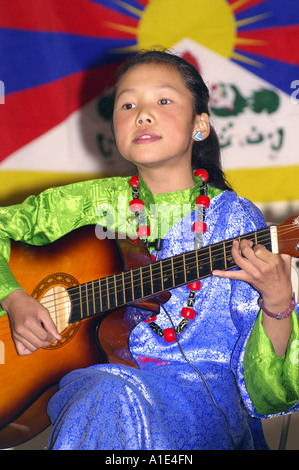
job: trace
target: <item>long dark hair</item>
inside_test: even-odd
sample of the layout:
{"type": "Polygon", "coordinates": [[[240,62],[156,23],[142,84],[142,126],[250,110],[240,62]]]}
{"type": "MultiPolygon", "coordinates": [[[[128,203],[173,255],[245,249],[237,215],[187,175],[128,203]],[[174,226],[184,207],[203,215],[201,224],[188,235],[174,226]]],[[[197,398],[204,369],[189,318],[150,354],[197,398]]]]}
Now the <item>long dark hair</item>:
{"type": "MultiPolygon", "coordinates": [[[[181,74],[184,84],[191,91],[193,98],[194,115],[205,113],[210,117],[209,102],[209,91],[201,76],[193,65],[182,58],[165,50],[149,50],[147,51],[141,51],[126,62],[120,69],[116,82],[113,98],[113,103],[119,81],[129,69],[137,65],[153,63],[160,64],[164,64],[174,68],[181,74]]],[[[203,168],[209,173],[209,184],[214,187],[225,190],[231,190],[232,189],[226,179],[221,167],[221,156],[219,139],[213,127],[210,123],[210,133],[208,137],[202,141],[194,141],[192,149],[192,160],[191,162],[193,170],[203,168]]]]}

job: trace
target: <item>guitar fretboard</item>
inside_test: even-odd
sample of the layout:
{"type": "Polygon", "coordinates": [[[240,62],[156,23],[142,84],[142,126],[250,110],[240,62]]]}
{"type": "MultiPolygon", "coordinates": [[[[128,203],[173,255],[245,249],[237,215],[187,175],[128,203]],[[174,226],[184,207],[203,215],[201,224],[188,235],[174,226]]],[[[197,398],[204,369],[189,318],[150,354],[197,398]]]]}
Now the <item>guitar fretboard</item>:
{"type": "Polygon", "coordinates": [[[231,249],[234,240],[249,239],[255,244],[263,244],[267,249],[272,250],[270,229],[264,229],[240,237],[228,240],[205,247],[168,258],[146,265],[79,285],[68,290],[72,301],[72,311],[70,323],[76,322],[96,314],[103,313],[124,305],[137,302],[141,300],[189,283],[202,279],[210,275],[213,270],[227,270],[237,267],[231,255],[231,249]]]}

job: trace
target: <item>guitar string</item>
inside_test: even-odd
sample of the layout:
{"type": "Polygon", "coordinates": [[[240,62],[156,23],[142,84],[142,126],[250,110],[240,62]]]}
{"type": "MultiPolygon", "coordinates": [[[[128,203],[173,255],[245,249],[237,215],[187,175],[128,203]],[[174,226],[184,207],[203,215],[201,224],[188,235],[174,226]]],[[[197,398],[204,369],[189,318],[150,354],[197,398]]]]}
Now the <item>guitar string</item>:
{"type": "MultiPolygon", "coordinates": [[[[64,303],[60,305],[70,304],[68,295],[66,291],[65,290],[62,294],[61,299],[63,296],[64,303]],[[67,302],[66,303],[65,298],[67,298],[67,302]]],[[[54,301],[54,303],[57,307],[56,310],[56,321],[60,320],[59,319],[59,304],[57,305],[57,301],[54,301]]],[[[91,297],[86,298],[86,302],[94,299],[95,301],[99,299],[95,297],[94,296],[94,292],[92,292],[91,297]]],[[[286,226],[285,233],[288,233],[288,230],[291,231],[295,229],[294,228],[293,225],[290,225],[291,229],[292,230],[289,230],[286,226]]],[[[77,300],[72,298],[73,302],[73,306],[82,305],[80,301],[79,304],[74,304],[74,300],[77,300]]],[[[102,288],[101,294],[102,292],[103,296],[106,294],[106,290],[102,288]]],[[[213,245],[215,246],[220,245],[224,246],[223,245],[224,242],[218,242],[220,243],[213,245]]],[[[210,257],[211,256],[207,257],[208,261],[207,264],[210,264],[210,257]]],[[[191,269],[192,268],[198,264],[196,262],[195,265],[191,265],[191,269]]],[[[260,243],[264,242],[263,241],[260,237],[259,243],[260,243]]],[[[8,335],[10,335],[10,328],[8,328],[8,335]]],[[[0,336],[3,338],[3,332],[1,332],[0,336]]],[[[267,239],[269,240],[269,232],[267,235],[267,239]]],[[[164,274],[167,274],[168,272],[166,269],[164,274]]],[[[173,272],[173,269],[171,267],[170,272],[173,272]]],[[[116,308],[117,306],[118,305],[111,307],[112,308],[116,308]]],[[[270,231],[267,229],[265,229],[266,232],[270,231]]],[[[227,240],[226,242],[233,241],[231,240],[227,240]]],[[[75,286],[74,289],[78,288],[78,286],[75,286]]],[[[183,272],[184,270],[183,268],[183,270],[178,272],[183,272]]],[[[262,230],[258,233],[261,234],[262,230]]],[[[0,327],[0,332],[2,328],[3,327],[0,327]]],[[[178,255],[180,256],[178,257],[182,256],[184,255],[178,255]]],[[[86,283],[86,285],[88,284],[90,283],[86,283]]],[[[183,285],[185,284],[187,283],[183,283],[183,285]]],[[[97,312],[93,313],[96,314],[97,312]]],[[[254,232],[253,235],[255,235],[254,232]]],[[[52,297],[52,295],[49,296],[52,297]]],[[[251,234],[246,234],[249,235],[251,234]]],[[[295,238],[294,241],[296,240],[295,238]]],[[[204,247],[207,248],[209,247],[204,247]]],[[[180,265],[181,267],[181,262],[180,265]]]]}
{"type": "MultiPolygon", "coordinates": [[[[194,251],[179,255],[173,258],[173,263],[171,262],[171,258],[160,260],[159,262],[141,266],[141,268],[149,268],[147,269],[153,273],[147,276],[146,274],[142,276],[142,283],[134,283],[134,287],[139,287],[144,284],[151,281],[155,274],[161,274],[161,264],[166,264],[163,269],[163,275],[168,276],[172,274],[175,269],[175,274],[181,274],[185,272],[185,268],[182,265],[182,259],[188,255],[188,253],[192,253],[192,257],[196,257],[194,251]],[[169,262],[169,266],[165,263],[169,262]]],[[[106,282],[101,288],[101,293],[105,296],[109,291],[109,287],[112,289],[115,288],[115,282],[118,286],[125,286],[124,290],[129,289],[132,285],[131,272],[140,275],[140,267],[136,267],[129,271],[108,276],[81,284],[81,289],[87,289],[89,284],[92,289],[91,283],[92,284],[108,278],[112,281],[111,284],[108,288],[106,282]],[[128,279],[122,277],[122,274],[127,275],[128,279]],[[119,279],[115,280],[115,276],[119,276],[119,279]]],[[[188,268],[193,269],[197,266],[197,260],[204,266],[211,264],[210,252],[206,257],[203,257],[198,260],[195,259],[193,263],[188,262],[188,268]]],[[[223,253],[223,246],[220,253],[216,250],[213,251],[213,257],[214,263],[223,258],[216,255],[223,253]]],[[[78,290],[78,285],[70,288],[67,291],[71,293],[72,290],[78,290]]],[[[74,297],[73,296],[72,301],[80,299],[80,292],[78,298],[74,297]]],[[[61,299],[65,297],[66,292],[61,293],[61,299]]],[[[205,247],[207,252],[210,247],[205,247]]],[[[47,294],[42,298],[45,300],[47,294]]],[[[48,295],[52,298],[52,293],[48,295]]],[[[82,292],[84,296],[86,291],[82,292]]],[[[46,306],[45,301],[43,305],[46,306]]],[[[219,244],[223,245],[223,242],[219,244]]],[[[57,294],[57,298],[60,294],[57,294]]]]}
{"type": "MultiPolygon", "coordinates": [[[[46,294],[43,299],[48,296],[52,299],[46,302],[50,302],[49,305],[43,304],[46,308],[50,309],[54,304],[56,307],[56,320],[59,320],[59,309],[61,312],[64,307],[60,307],[70,303],[69,297],[67,291],[61,293],[56,295],[55,301],[53,301],[53,294],[46,294]],[[63,303],[59,304],[59,296],[63,303]]],[[[263,239],[259,236],[259,243],[261,243],[265,240],[269,240],[269,228],[263,230],[258,232],[259,235],[264,232],[268,232],[267,237],[263,239]]],[[[205,258],[198,260],[204,265],[209,265],[211,260],[210,255],[205,258]]],[[[82,300],[88,302],[95,300],[99,300],[100,297],[95,297],[92,291],[90,298],[88,293],[88,298],[82,300]]],[[[296,230],[294,226],[290,224],[290,229],[286,226],[284,226],[284,235],[292,231],[296,230]]],[[[223,241],[211,246],[216,247],[223,247],[224,242],[228,243],[234,240],[238,240],[238,238],[234,238],[236,239],[223,241]]],[[[173,272],[174,265],[168,270],[163,268],[163,275],[168,275],[173,272]]],[[[77,304],[75,302],[80,299],[80,295],[78,298],[72,298],[72,305],[75,307],[81,304],[80,300],[77,304]]],[[[110,291],[103,287],[101,290],[101,293],[104,297],[110,291]]],[[[193,269],[197,266],[197,262],[193,263],[187,265],[189,269],[193,269]]],[[[150,279],[153,277],[149,276],[148,279],[146,277],[142,279],[143,283],[142,284],[146,283],[150,279]]],[[[82,284],[83,286],[99,281],[97,280],[95,281],[91,281],[82,284]]],[[[184,268],[180,270],[177,269],[177,273],[180,274],[186,270],[184,268]]],[[[157,270],[161,272],[159,267],[154,264],[148,265],[157,268],[157,270]]],[[[73,287],[67,290],[78,289],[78,285],[73,287]]],[[[188,252],[177,256],[183,258],[183,256],[188,254],[188,252]]],[[[213,260],[217,260],[222,259],[222,257],[216,258],[213,256],[213,260]]],[[[137,287],[141,286],[141,282],[140,284],[134,284],[134,288],[136,285],[137,287]]],[[[137,272],[140,268],[133,268],[132,271],[136,270],[137,272]]],[[[252,232],[253,238],[255,240],[255,232],[252,232]]],[[[2,336],[1,328],[4,327],[0,326],[0,336],[2,336]]],[[[132,284],[131,279],[129,284],[128,289],[132,284]]],[[[187,284],[191,282],[185,282],[181,284],[183,285],[187,284]]],[[[179,264],[180,268],[182,264],[180,259],[179,264]]],[[[208,246],[203,248],[204,250],[209,248],[208,246]]],[[[120,279],[122,285],[126,285],[120,279]]],[[[249,236],[252,234],[247,234],[244,236],[249,236]]],[[[117,305],[112,307],[113,308],[117,308],[117,305]]],[[[136,302],[142,299],[138,299],[134,302],[136,302]]],[[[216,249],[213,254],[217,253],[216,249]]],[[[162,262],[167,260],[165,258],[162,262]]],[[[113,275],[110,277],[112,278],[115,276],[113,275]]],[[[244,237],[243,234],[240,238],[244,237]]],[[[158,265],[161,261],[157,263],[158,265]]],[[[132,299],[132,304],[134,301],[132,299]]],[[[223,249],[220,251],[223,252],[223,249]]],[[[165,290],[160,291],[164,292],[165,290]]],[[[125,286],[125,289],[121,290],[126,290],[125,286]]],[[[200,250],[197,251],[200,252],[200,250]]]]}
{"type": "MultiPolygon", "coordinates": [[[[209,256],[200,260],[204,265],[206,264],[210,264],[211,258],[210,259],[210,254],[209,252],[209,256]],[[208,260],[207,262],[205,261],[208,260]]],[[[67,297],[67,302],[69,302],[69,298],[66,291],[65,291],[60,294],[65,305],[65,300],[67,297]]],[[[118,282],[121,286],[125,286],[124,290],[125,290],[131,286],[131,280],[130,278],[129,286],[127,286],[127,288],[125,283],[123,283],[123,278],[118,280],[118,282]]],[[[163,271],[163,275],[169,275],[169,273],[173,273],[173,270],[172,265],[169,271],[164,267],[163,271]]],[[[106,289],[106,285],[100,289],[104,297],[109,291],[109,287],[107,291],[106,289]]],[[[59,306],[59,294],[55,294],[55,299],[54,303],[58,308],[59,306]]],[[[148,280],[153,278],[151,277],[153,276],[146,277],[145,276],[142,278],[143,284],[150,281],[148,280]]],[[[197,265],[196,261],[194,264],[188,264],[188,268],[190,269],[194,269],[195,265],[196,267],[197,265]]],[[[91,284],[98,281],[98,280],[94,281],[90,281],[86,283],[83,283],[82,286],[84,286],[88,287],[88,284],[91,284]]],[[[80,299],[80,293],[78,299],[74,298],[72,298],[72,302],[74,306],[80,305],[73,302],[80,299]]],[[[156,268],[160,275],[160,270],[159,266],[155,266],[154,264],[150,265],[147,266],[152,266],[152,268],[156,268]]],[[[183,273],[185,270],[184,267],[181,271],[177,269],[175,274],[179,274],[183,273]]],[[[91,301],[89,300],[93,299],[94,294],[92,292],[91,297],[86,298],[86,301],[91,301]]],[[[53,302],[52,297],[53,299],[53,294],[48,294],[51,300],[47,302],[53,302]]],[[[47,308],[51,308],[51,304],[46,305],[45,302],[42,304],[47,308]]],[[[224,242],[218,242],[220,243],[213,245],[215,246],[220,245],[224,246],[223,245],[224,242]]],[[[221,259],[214,256],[213,257],[213,262],[217,261],[217,259],[221,259]]],[[[114,276],[121,275],[121,273],[119,273],[115,275],[111,275],[111,279],[115,278],[114,277],[114,276]]],[[[69,288],[68,290],[76,289],[77,288],[78,290],[78,286],[74,286],[73,288],[69,288]]],[[[133,285],[137,287],[141,286],[141,282],[140,284],[135,284],[133,285]]],[[[135,268],[134,267],[133,272],[134,270],[139,272],[139,268],[135,268]]],[[[213,255],[217,254],[216,250],[214,250],[213,255]]],[[[46,297],[47,297],[47,293],[43,298],[44,301],[46,297]]],[[[180,259],[179,264],[181,267],[181,261],[180,259]]],[[[114,282],[113,280],[113,286],[111,287],[115,287],[114,282]]],[[[179,257],[183,257],[183,255],[178,255],[179,257]]],[[[187,256],[188,252],[184,254],[187,256]]],[[[263,240],[259,240],[260,243],[263,240]]],[[[210,247],[204,247],[207,249],[210,247]]],[[[175,267],[175,264],[173,264],[173,267],[175,267]]],[[[226,242],[231,241],[230,239],[226,242]]],[[[183,285],[187,283],[184,282],[183,285]]],[[[167,259],[163,260],[165,262],[166,260],[167,259]]],[[[268,232],[268,229],[264,229],[267,230],[268,232]]],[[[251,234],[246,234],[249,235],[251,234]]],[[[145,267],[144,265],[143,268],[145,267]]],[[[104,279],[106,278],[101,278],[104,279]]]]}
{"type": "MultiPolygon", "coordinates": [[[[93,290],[92,284],[97,283],[102,280],[108,278],[112,281],[110,285],[106,291],[106,282],[101,288],[101,292],[104,296],[108,293],[110,288],[112,289],[121,286],[125,286],[123,290],[129,289],[132,284],[131,271],[140,274],[140,269],[148,268],[149,276],[145,275],[142,276],[142,284],[135,283],[133,287],[139,287],[144,284],[150,282],[155,274],[161,274],[161,263],[165,264],[168,260],[169,264],[163,267],[163,275],[171,275],[176,267],[174,275],[185,273],[185,269],[184,266],[181,270],[177,268],[177,266],[182,267],[182,260],[177,258],[182,258],[188,256],[189,253],[194,257],[195,255],[195,251],[192,252],[187,252],[176,257],[172,258],[174,260],[172,264],[170,257],[159,261],[155,266],[155,263],[133,268],[132,270],[122,273],[118,273],[81,284],[82,289],[85,289],[84,296],[86,292],[86,287],[88,290],[88,284],[93,290]],[[122,274],[126,274],[130,279],[123,278],[122,274]],[[115,279],[115,276],[119,276],[119,279],[115,279]],[[156,272],[151,273],[154,269],[156,272]],[[129,282],[126,284],[127,279],[129,282]]],[[[214,264],[224,257],[217,257],[219,251],[213,249],[213,253],[209,252],[207,256],[197,260],[193,263],[188,262],[187,268],[194,269],[197,265],[198,260],[204,266],[211,264],[211,259],[214,264]]],[[[76,286],[69,288],[68,291],[77,290],[79,286],[77,284],[76,286]]],[[[201,250],[209,251],[209,245],[198,251],[199,255],[201,250]]],[[[216,245],[222,245],[221,250],[221,255],[223,251],[223,241],[216,245]]],[[[261,242],[267,240],[266,238],[258,240],[261,242]]],[[[187,281],[182,284],[190,283],[193,281],[187,281]]],[[[72,300],[77,300],[74,296],[72,300]]],[[[63,298],[65,293],[62,293],[63,298]]],[[[45,299],[46,295],[42,298],[45,299]]],[[[80,293],[78,298],[80,298],[80,293]]]]}
{"type": "MultiPolygon", "coordinates": [[[[68,295],[66,291],[64,291],[61,298],[63,298],[64,302],[64,304],[67,303],[69,303],[69,299],[68,295]],[[67,297],[67,302],[65,302],[65,300],[67,297]]],[[[56,306],[56,320],[60,319],[59,318],[59,305],[56,299],[54,302],[54,303],[56,306]]],[[[97,299],[98,301],[97,297],[94,297],[94,292],[92,292],[91,295],[91,297],[86,297],[86,302],[90,302],[91,299],[96,301],[97,299]]],[[[104,297],[106,293],[106,289],[102,289],[101,293],[102,293],[104,297]]],[[[223,245],[223,242],[221,242],[217,245],[223,245]]],[[[77,300],[73,298],[73,304],[75,307],[74,303],[74,300],[77,300]]],[[[146,282],[147,281],[146,277],[145,279],[142,279],[146,282]]],[[[165,270],[165,274],[167,275],[167,270],[165,270]]],[[[193,265],[191,265],[191,268],[193,268],[193,265]]],[[[88,283],[84,284],[87,286],[88,283]]],[[[210,256],[209,258],[209,263],[210,261],[210,256]]],[[[121,285],[123,285],[123,284],[121,281],[121,285]]],[[[113,307],[114,308],[118,307],[117,306],[113,307]]],[[[53,295],[49,296],[52,297],[53,297],[53,295]]],[[[171,268],[171,272],[173,271],[171,268]]],[[[293,226],[290,227],[294,228],[293,226]]],[[[268,232],[268,229],[264,229],[267,230],[268,232]]],[[[137,298],[136,302],[138,300],[137,298]]],[[[50,308],[50,306],[47,307],[50,308]]],[[[138,267],[137,270],[138,272],[138,267]]],[[[56,297],[57,299],[57,294],[56,297]]]]}

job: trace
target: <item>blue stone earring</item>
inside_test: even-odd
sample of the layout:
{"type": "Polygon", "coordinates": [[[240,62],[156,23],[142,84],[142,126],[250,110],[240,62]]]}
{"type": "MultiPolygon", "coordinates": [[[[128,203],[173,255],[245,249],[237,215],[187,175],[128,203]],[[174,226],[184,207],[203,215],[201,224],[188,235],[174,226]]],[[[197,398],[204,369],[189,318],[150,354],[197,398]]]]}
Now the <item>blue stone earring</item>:
{"type": "Polygon", "coordinates": [[[201,141],[202,139],[201,132],[199,131],[197,131],[193,137],[193,139],[197,141],[201,141]]]}

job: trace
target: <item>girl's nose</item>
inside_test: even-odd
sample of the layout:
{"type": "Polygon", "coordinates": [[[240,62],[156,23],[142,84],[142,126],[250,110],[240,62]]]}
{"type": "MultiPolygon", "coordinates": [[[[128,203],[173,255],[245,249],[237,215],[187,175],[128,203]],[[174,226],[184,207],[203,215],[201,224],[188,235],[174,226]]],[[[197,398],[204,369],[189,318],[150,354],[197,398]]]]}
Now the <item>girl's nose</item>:
{"type": "Polygon", "coordinates": [[[140,107],[139,111],[136,117],[136,121],[139,126],[151,124],[154,120],[153,114],[151,108],[150,110],[150,105],[147,104],[141,107],[140,107]]]}
{"type": "Polygon", "coordinates": [[[141,125],[146,123],[150,124],[152,121],[152,119],[148,117],[142,116],[144,117],[139,117],[137,121],[138,124],[141,125]]]}

